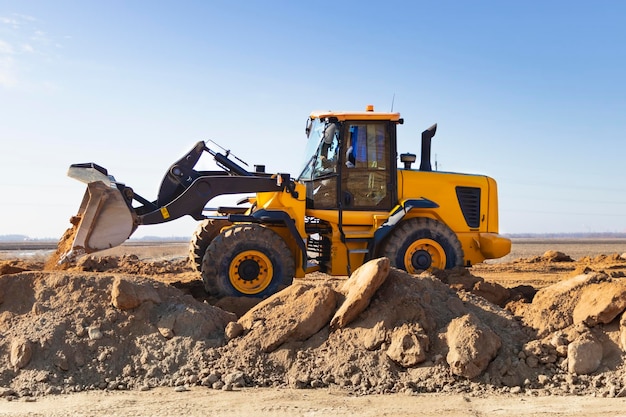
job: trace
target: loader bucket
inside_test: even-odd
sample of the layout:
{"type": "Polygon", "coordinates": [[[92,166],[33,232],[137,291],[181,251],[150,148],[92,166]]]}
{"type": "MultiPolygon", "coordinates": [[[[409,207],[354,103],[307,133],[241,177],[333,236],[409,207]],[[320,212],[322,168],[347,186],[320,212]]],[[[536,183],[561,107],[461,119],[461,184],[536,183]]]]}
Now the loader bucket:
{"type": "Polygon", "coordinates": [[[129,238],[136,228],[134,214],[114,182],[106,174],[106,169],[103,174],[93,167],[73,166],[68,173],[68,175],[83,182],[87,183],[87,189],[84,195],[78,214],[74,217],[75,235],[71,249],[64,257],[68,258],[85,253],[91,253],[117,246],[129,238]]]}
{"type": "Polygon", "coordinates": [[[91,253],[121,245],[135,230],[135,223],[132,214],[120,192],[117,188],[109,187],[102,182],[98,181],[89,183],[76,217],[79,219],[72,249],[76,253],[91,253]]]}

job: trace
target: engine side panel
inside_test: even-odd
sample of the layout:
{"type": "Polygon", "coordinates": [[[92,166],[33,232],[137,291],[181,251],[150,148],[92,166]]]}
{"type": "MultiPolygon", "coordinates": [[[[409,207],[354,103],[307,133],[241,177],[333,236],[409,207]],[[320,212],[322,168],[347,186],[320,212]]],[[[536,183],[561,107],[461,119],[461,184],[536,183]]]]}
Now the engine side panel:
{"type": "Polygon", "coordinates": [[[498,236],[498,207],[497,186],[495,180],[487,176],[440,172],[428,172],[405,170],[398,170],[398,183],[400,200],[423,198],[436,202],[438,208],[414,209],[406,214],[406,218],[417,217],[431,217],[444,223],[456,233],[462,245],[464,253],[464,264],[468,266],[492,258],[496,258],[506,255],[510,250],[510,240],[498,236]]]}

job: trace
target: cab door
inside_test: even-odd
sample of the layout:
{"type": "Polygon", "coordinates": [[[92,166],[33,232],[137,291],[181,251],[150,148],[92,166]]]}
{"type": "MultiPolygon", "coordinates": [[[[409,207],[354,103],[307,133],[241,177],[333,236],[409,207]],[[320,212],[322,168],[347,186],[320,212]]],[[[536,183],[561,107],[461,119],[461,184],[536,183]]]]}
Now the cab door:
{"type": "Polygon", "coordinates": [[[397,193],[395,187],[395,146],[395,130],[389,121],[352,121],[344,123],[343,140],[343,150],[341,172],[341,187],[340,196],[343,210],[363,210],[386,211],[391,210],[397,198],[397,193]]]}

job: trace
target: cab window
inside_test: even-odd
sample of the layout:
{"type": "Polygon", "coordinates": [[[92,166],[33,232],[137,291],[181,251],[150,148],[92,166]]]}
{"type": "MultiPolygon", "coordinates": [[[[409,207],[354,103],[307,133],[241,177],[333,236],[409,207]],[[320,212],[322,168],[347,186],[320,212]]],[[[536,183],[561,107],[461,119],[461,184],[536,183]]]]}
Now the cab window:
{"type": "Polygon", "coordinates": [[[310,163],[310,170],[303,173],[310,175],[310,181],[307,181],[307,198],[310,202],[311,208],[322,209],[333,208],[337,208],[338,176],[338,165],[341,159],[339,152],[340,145],[339,141],[340,125],[335,123],[326,123],[319,132],[320,140],[316,151],[310,163]]]}
{"type": "Polygon", "coordinates": [[[349,209],[389,209],[391,198],[389,165],[390,161],[390,144],[388,122],[364,122],[362,123],[352,123],[346,127],[345,136],[345,153],[342,186],[344,206],[349,209]]]}

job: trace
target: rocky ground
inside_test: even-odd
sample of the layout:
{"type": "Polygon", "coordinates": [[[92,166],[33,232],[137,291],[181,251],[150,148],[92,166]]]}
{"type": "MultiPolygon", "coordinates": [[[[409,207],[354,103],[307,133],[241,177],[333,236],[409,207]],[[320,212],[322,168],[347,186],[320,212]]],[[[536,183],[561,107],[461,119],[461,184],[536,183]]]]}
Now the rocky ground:
{"type": "Polygon", "coordinates": [[[626,346],[626,254],[609,254],[573,259],[563,252],[548,251],[541,256],[521,258],[502,264],[484,264],[467,269],[412,276],[393,268],[383,259],[372,262],[349,277],[332,278],[319,273],[298,281],[275,296],[262,301],[246,299],[211,299],[204,294],[201,283],[183,257],[149,261],[132,254],[86,256],[68,270],[46,270],[44,260],[8,259],[0,262],[0,397],[9,400],[36,399],[51,395],[90,391],[147,391],[166,386],[181,392],[199,387],[222,391],[256,387],[336,389],[352,395],[454,393],[477,399],[499,394],[538,397],[570,394],[599,397],[626,397],[624,362],[626,346]]]}

